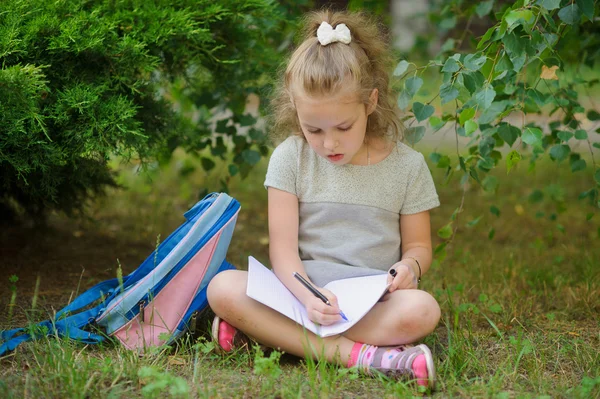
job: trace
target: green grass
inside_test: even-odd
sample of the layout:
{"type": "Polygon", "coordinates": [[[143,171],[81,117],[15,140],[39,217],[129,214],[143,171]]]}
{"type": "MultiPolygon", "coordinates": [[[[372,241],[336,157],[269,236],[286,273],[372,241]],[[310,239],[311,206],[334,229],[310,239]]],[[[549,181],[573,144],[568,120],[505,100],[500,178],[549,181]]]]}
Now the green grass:
{"type": "MultiPolygon", "coordinates": [[[[438,375],[438,387],[434,397],[551,398],[600,398],[600,252],[598,244],[600,237],[598,208],[576,197],[594,184],[590,171],[572,174],[551,163],[542,162],[530,173],[524,160],[509,176],[504,169],[494,172],[501,183],[495,192],[487,192],[472,183],[465,188],[463,208],[451,225],[457,230],[444,259],[439,258],[424,279],[421,287],[434,295],[442,307],[442,319],[436,331],[424,340],[434,353],[438,375]],[[541,198],[530,195],[536,189],[544,194],[541,198]],[[499,211],[492,214],[491,205],[499,211]]],[[[170,348],[158,348],[142,358],[114,344],[93,347],[51,338],[27,344],[0,360],[0,398],[42,397],[97,398],[162,397],[291,397],[408,397],[421,394],[406,383],[363,377],[351,371],[275,353],[267,356],[253,349],[225,356],[216,353],[207,338],[207,327],[201,335],[185,340],[170,348]]],[[[179,154],[171,164],[138,176],[131,165],[121,165],[120,182],[129,190],[117,190],[89,207],[92,218],[77,225],[83,236],[94,231],[119,239],[144,243],[137,252],[144,259],[159,235],[164,237],[181,222],[181,215],[196,199],[200,189],[219,190],[219,170],[207,175],[198,169],[196,160],[179,154]]],[[[268,262],[268,237],[266,217],[266,191],[262,186],[266,165],[263,161],[247,180],[232,179],[229,192],[243,204],[228,257],[230,261],[245,269],[247,256],[251,254],[264,262],[268,262]]],[[[444,184],[444,170],[433,170],[442,206],[432,212],[432,231],[435,246],[442,242],[435,232],[448,223],[464,197],[457,172],[444,184]]],[[[38,305],[60,307],[66,303],[48,303],[41,298],[38,305]]],[[[0,291],[1,300],[10,301],[11,291],[0,291]]],[[[123,265],[126,272],[136,266],[134,259],[123,265]]],[[[127,254],[111,253],[109,259],[123,259],[127,254]]],[[[0,326],[13,327],[4,316],[0,326]]],[[[59,215],[52,222],[67,223],[59,215]]]]}

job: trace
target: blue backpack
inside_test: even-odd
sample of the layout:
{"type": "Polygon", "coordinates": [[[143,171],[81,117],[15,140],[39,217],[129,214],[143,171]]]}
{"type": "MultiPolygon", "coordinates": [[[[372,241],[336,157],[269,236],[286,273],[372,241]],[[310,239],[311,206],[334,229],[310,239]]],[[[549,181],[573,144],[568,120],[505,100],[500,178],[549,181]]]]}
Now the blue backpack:
{"type": "Polygon", "coordinates": [[[145,347],[167,344],[179,337],[194,323],[198,313],[207,307],[206,289],[209,282],[218,272],[235,268],[224,260],[240,209],[238,201],[223,193],[212,193],[197,203],[185,215],[186,221],[179,227],[134,271],[120,281],[116,278],[99,283],[82,294],[57,313],[54,319],[45,321],[28,328],[21,328],[0,332],[0,356],[16,348],[20,343],[47,335],[57,335],[90,344],[102,343],[109,335],[115,337],[129,349],[142,351],[145,347]],[[94,325],[96,332],[88,331],[94,325]]]}

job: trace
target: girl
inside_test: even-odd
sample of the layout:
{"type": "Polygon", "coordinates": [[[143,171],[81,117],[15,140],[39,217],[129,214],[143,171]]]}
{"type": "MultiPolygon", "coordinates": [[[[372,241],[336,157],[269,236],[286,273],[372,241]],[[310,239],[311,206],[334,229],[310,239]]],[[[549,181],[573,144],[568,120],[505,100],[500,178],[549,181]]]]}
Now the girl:
{"type": "Polygon", "coordinates": [[[349,367],[357,367],[369,374],[377,371],[393,377],[408,376],[421,385],[433,387],[435,375],[431,352],[425,345],[409,346],[433,331],[440,318],[440,307],[431,295],[418,289],[418,283],[429,268],[432,258],[429,209],[440,205],[434,185],[423,156],[400,142],[402,126],[389,85],[388,51],[378,27],[362,14],[322,11],[307,15],[304,40],[291,56],[275,101],[275,132],[292,132],[272,153],[266,178],[271,264],[276,275],[305,306],[310,319],[323,325],[339,322],[341,318],[335,295],[324,289],[319,289],[333,305],[328,307],[292,277],[296,271],[320,288],[331,280],[383,273],[394,269],[395,276],[388,273],[389,291],[362,320],[342,335],[324,338],[314,335],[286,317],[246,296],[247,271],[227,271],[215,276],[208,288],[208,301],[217,316],[213,324],[213,335],[224,350],[232,350],[242,331],[262,344],[299,356],[311,356],[349,367]]]}

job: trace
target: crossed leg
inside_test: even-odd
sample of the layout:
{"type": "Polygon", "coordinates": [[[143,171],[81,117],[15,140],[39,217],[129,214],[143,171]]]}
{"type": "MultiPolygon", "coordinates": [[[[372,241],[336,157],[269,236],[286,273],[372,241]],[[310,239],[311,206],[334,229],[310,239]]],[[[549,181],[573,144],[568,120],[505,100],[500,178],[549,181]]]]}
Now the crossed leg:
{"type": "Polygon", "coordinates": [[[421,290],[399,290],[384,296],[365,317],[343,335],[322,338],[304,329],[298,324],[270,308],[246,296],[247,272],[236,270],[221,272],[210,282],[207,294],[210,306],[217,315],[262,344],[302,357],[324,358],[330,362],[345,366],[348,362],[353,346],[357,342],[380,346],[393,346],[415,342],[432,332],[439,321],[440,315],[439,305],[431,295],[421,290]]]}

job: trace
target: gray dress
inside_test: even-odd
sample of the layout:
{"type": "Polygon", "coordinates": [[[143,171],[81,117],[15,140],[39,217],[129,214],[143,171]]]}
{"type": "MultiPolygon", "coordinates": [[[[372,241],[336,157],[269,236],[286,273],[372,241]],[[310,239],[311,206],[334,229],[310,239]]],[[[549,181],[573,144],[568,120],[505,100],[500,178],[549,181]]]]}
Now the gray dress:
{"type": "Polygon", "coordinates": [[[301,137],[290,136],[275,149],[270,160],[264,187],[272,187],[297,195],[299,202],[299,254],[308,275],[315,284],[322,286],[333,280],[384,273],[395,263],[401,259],[400,215],[418,213],[439,206],[439,199],[429,170],[422,154],[401,143],[382,161],[369,166],[349,165],[335,165],[317,155],[301,137]]]}

